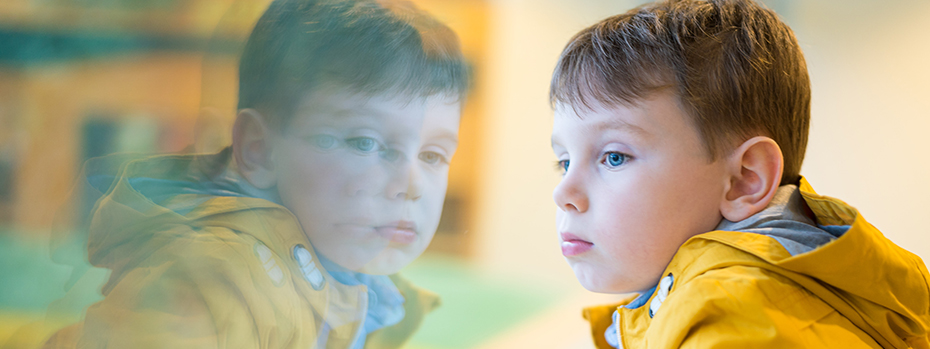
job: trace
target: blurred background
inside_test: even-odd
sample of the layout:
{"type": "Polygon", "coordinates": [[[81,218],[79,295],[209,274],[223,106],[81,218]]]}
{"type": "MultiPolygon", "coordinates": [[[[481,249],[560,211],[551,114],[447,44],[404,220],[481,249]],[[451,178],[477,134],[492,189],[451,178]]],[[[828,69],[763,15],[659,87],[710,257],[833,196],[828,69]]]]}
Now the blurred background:
{"type": "MultiPolygon", "coordinates": [[[[61,208],[85,159],[116,152],[166,153],[185,150],[214,151],[227,144],[235,106],[237,47],[266,2],[221,0],[1,0],[0,5],[0,342],[11,348],[28,347],[47,335],[50,328],[73,321],[87,305],[97,300],[106,271],[90,269],[80,280],[70,279],[73,267],[51,261],[48,250],[49,237],[62,227],[61,208]]],[[[433,313],[410,344],[410,348],[586,348],[592,346],[579,308],[619,298],[582,290],[561,255],[556,237],[551,192],[558,181],[549,144],[552,116],[547,97],[549,77],[562,47],[575,32],[605,17],[625,11],[643,1],[614,0],[413,0],[458,32],[477,79],[463,118],[460,147],[452,166],[449,191],[439,232],[427,253],[404,271],[409,279],[442,295],[444,305],[433,313]]],[[[930,20],[930,2],[923,0],[764,0],[795,30],[807,60],[813,87],[813,120],[803,174],[821,194],[838,197],[853,205],[892,240],[926,260],[930,259],[930,230],[922,219],[930,210],[930,43],[925,37],[930,20]]],[[[82,259],[80,245],[72,257],[82,259]]]]}

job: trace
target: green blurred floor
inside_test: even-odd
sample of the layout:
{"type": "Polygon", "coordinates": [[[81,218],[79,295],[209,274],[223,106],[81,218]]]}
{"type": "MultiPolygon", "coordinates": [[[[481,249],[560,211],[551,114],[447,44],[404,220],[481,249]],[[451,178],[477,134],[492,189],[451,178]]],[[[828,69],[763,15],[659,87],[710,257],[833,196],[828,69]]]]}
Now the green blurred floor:
{"type": "Polygon", "coordinates": [[[441,294],[443,305],[427,317],[427,321],[411,341],[411,347],[459,349],[457,348],[472,348],[522,322],[527,320],[551,307],[569,295],[569,289],[563,285],[544,284],[539,281],[510,276],[481,274],[478,270],[465,264],[459,260],[446,257],[423,256],[403,271],[404,275],[418,285],[441,294]]]}
{"type": "MultiPolygon", "coordinates": [[[[442,306],[428,316],[427,321],[407,346],[412,349],[450,349],[473,348],[544,311],[569,295],[569,289],[565,286],[555,285],[518,277],[482,273],[461,259],[437,255],[424,255],[401,273],[418,285],[439,294],[442,298],[442,306]]],[[[79,315],[84,307],[99,299],[98,288],[107,276],[106,270],[92,269],[74,286],[66,298],[65,287],[72,267],[54,263],[50,258],[45,241],[22,238],[26,235],[0,231],[0,344],[4,343],[16,330],[29,323],[42,320],[51,303],[57,315],[49,318],[46,328],[79,315]]],[[[29,329],[38,335],[43,329],[39,327],[29,329]]]]}

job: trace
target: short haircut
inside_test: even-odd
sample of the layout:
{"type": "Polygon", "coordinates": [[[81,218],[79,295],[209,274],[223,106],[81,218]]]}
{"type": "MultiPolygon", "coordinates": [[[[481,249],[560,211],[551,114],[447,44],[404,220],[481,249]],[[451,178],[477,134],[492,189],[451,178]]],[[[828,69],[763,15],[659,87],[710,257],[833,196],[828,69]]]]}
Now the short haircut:
{"type": "Polygon", "coordinates": [[[785,161],[781,184],[797,183],[806,148],[810,116],[810,85],[805,61],[792,30],[771,11],[749,0],[671,0],[644,5],[626,13],[608,18],[576,34],[563,51],[552,78],[550,92],[551,103],[591,109],[595,103],[607,106],[634,105],[653,92],[667,88],[674,89],[682,106],[699,132],[711,161],[726,154],[743,141],[758,135],[770,136],[781,148],[785,161]]]}
{"type": "Polygon", "coordinates": [[[263,113],[273,127],[285,127],[301,99],[315,88],[325,88],[331,85],[346,87],[355,92],[367,94],[389,93],[416,97],[445,93],[461,99],[469,87],[469,73],[456,34],[450,29],[407,2],[387,0],[275,0],[257,22],[245,46],[239,65],[239,92],[238,109],[253,108],[263,113]]]}

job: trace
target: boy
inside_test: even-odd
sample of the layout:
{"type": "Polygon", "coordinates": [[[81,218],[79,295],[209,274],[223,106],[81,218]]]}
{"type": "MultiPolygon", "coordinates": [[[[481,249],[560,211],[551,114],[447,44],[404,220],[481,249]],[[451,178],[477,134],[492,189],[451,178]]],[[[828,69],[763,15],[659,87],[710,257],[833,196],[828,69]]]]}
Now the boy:
{"type": "Polygon", "coordinates": [[[113,270],[103,290],[104,299],[88,308],[84,320],[55,334],[46,347],[117,348],[155,347],[330,348],[390,348],[402,346],[439,300],[395,275],[424,251],[437,228],[446,187],[449,161],[456,150],[460,105],[468,84],[465,65],[454,32],[406,3],[363,0],[277,0],[270,5],[251,33],[240,63],[239,111],[233,132],[233,145],[217,155],[162,156],[133,160],[100,159],[88,164],[88,183],[103,193],[90,214],[88,258],[92,265],[113,270]]]}
{"type": "Polygon", "coordinates": [[[557,225],[562,251],[582,285],[593,292],[640,294],[619,304],[586,309],[583,316],[591,322],[595,344],[600,348],[880,348],[927,348],[930,328],[930,275],[921,259],[892,244],[851,207],[838,200],[816,194],[799,173],[805,149],[809,123],[810,89],[805,63],[793,33],[774,13],[748,0],[683,0],[653,3],[604,20],[578,33],[564,49],[552,79],[551,94],[556,113],[551,143],[564,175],[553,196],[558,208],[557,225]]]}

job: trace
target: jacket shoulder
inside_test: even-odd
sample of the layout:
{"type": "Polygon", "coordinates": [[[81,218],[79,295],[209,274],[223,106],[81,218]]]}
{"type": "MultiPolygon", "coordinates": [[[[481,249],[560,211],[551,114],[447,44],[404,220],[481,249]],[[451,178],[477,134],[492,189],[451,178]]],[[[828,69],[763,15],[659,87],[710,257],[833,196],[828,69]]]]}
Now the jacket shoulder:
{"type": "Polygon", "coordinates": [[[734,265],[707,271],[674,287],[655,315],[646,336],[649,343],[661,348],[710,348],[727,346],[765,348],[807,347],[838,348],[875,348],[879,347],[870,337],[856,327],[825,302],[788,278],[765,268],[743,265],[734,265]]]}
{"type": "Polygon", "coordinates": [[[276,254],[254,238],[222,227],[204,227],[196,229],[189,226],[179,225],[167,228],[144,241],[134,242],[142,253],[131,263],[121,264],[125,268],[113,272],[103,291],[104,299],[88,308],[77,335],[82,346],[92,347],[224,347],[231,342],[251,348],[291,340],[293,330],[302,321],[313,320],[299,317],[300,300],[292,287],[284,287],[290,280],[287,269],[276,254]]]}
{"type": "Polygon", "coordinates": [[[124,274],[143,270],[148,277],[139,287],[149,283],[155,284],[168,282],[183,281],[196,284],[217,283],[219,287],[236,287],[242,284],[249,284],[259,288],[270,288],[286,280],[288,271],[282,262],[282,258],[260,241],[248,234],[232,230],[224,227],[204,226],[197,227],[183,224],[168,224],[158,232],[138,241],[127,242],[139,253],[133,256],[125,256],[130,262],[123,264],[123,268],[114,270],[110,282],[123,282],[122,278],[124,274]]]}

